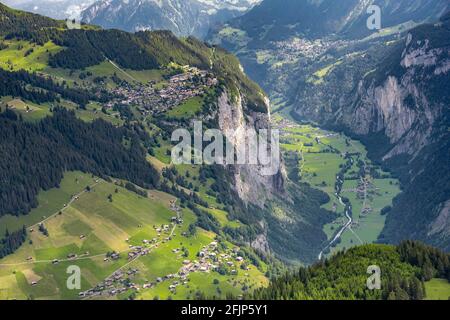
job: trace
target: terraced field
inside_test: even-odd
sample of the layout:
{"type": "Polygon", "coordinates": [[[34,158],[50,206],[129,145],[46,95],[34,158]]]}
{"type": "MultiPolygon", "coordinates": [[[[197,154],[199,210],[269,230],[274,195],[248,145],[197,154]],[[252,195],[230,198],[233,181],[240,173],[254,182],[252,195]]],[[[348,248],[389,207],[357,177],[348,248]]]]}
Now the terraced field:
{"type": "Polygon", "coordinates": [[[330,196],[331,201],[323,206],[334,214],[334,221],[323,228],[330,241],[341,231],[348,222],[348,218],[344,214],[347,205],[338,198],[348,199],[352,222],[344,231],[340,237],[324,253],[328,255],[339,250],[364,243],[371,243],[377,240],[384,226],[386,215],[381,210],[391,205],[393,198],[400,192],[398,180],[392,178],[388,172],[384,172],[367,158],[367,151],[361,143],[342,134],[331,132],[309,125],[300,125],[280,117],[276,117],[277,126],[281,129],[281,145],[286,157],[297,159],[298,178],[300,182],[305,182],[312,186],[325,192],[330,196]],[[340,178],[341,183],[337,183],[340,178]]]}
{"type": "MultiPolygon", "coordinates": [[[[268,282],[264,275],[265,265],[261,262],[258,268],[238,255],[239,249],[227,241],[217,238],[216,234],[198,228],[193,235],[189,227],[197,219],[192,211],[175,206],[176,198],[158,191],[149,191],[148,197],[143,197],[122,187],[120,181],[110,182],[79,172],[68,172],[59,187],[39,194],[39,206],[28,215],[17,218],[10,216],[2,217],[0,223],[4,231],[6,227],[13,230],[26,225],[28,232],[28,239],[17,252],[0,260],[0,299],[62,299],[91,298],[114,299],[169,298],[178,299],[193,298],[199,291],[208,296],[225,297],[229,292],[238,295],[268,282]],[[69,266],[78,266],[81,270],[81,288],[77,290],[68,290],[67,283],[69,266]],[[200,259],[199,252],[216,242],[216,247],[210,249],[210,256],[200,259]],[[121,273],[121,279],[110,283],[106,289],[104,283],[111,275],[121,273]],[[181,280],[178,272],[189,261],[192,267],[181,280]],[[228,267],[221,273],[210,268],[213,263],[220,265],[222,261],[228,267]],[[40,223],[49,231],[47,236],[40,232],[40,223]],[[81,293],[94,289],[95,294],[87,295],[81,293]],[[195,269],[193,265],[197,259],[200,267],[195,269]],[[179,216],[180,221],[174,223],[174,217],[179,216]],[[131,257],[130,253],[140,253],[131,257]]],[[[228,224],[227,216],[222,216],[222,223],[228,224]]]]}

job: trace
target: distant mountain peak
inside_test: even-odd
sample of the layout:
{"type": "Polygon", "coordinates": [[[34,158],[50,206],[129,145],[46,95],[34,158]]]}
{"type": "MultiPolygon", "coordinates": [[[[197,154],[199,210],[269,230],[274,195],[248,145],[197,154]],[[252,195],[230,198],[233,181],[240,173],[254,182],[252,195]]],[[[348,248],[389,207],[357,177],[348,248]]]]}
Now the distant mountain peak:
{"type": "Polygon", "coordinates": [[[79,17],[82,11],[92,4],[96,0],[2,0],[3,3],[14,8],[30,12],[39,14],[53,18],[58,19],[75,18],[79,17]]]}
{"type": "Polygon", "coordinates": [[[88,23],[97,24],[105,28],[114,28],[131,31],[165,29],[170,30],[178,35],[185,36],[192,35],[200,37],[204,37],[212,26],[242,15],[262,0],[99,0],[94,3],[82,12],[82,20],[88,23]]]}

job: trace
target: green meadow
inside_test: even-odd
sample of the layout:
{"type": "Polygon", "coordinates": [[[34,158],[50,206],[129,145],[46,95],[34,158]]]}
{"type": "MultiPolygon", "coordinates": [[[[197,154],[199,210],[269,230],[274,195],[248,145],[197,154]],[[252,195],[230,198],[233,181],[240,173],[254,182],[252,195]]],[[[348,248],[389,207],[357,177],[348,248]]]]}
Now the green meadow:
{"type": "Polygon", "coordinates": [[[203,101],[203,97],[197,96],[187,100],[179,106],[175,107],[166,113],[168,116],[178,118],[186,118],[193,117],[196,113],[200,111],[202,106],[203,101]]]}
{"type": "Polygon", "coordinates": [[[72,196],[81,192],[89,185],[93,185],[95,182],[91,176],[80,172],[67,172],[64,177],[60,185],[60,188],[55,188],[45,191],[40,192],[38,196],[38,207],[32,210],[29,214],[18,217],[10,215],[2,216],[0,219],[0,234],[4,234],[7,227],[10,232],[20,228],[24,225],[28,227],[33,225],[58,212],[70,201],[72,196]]]}
{"type": "Polygon", "coordinates": [[[63,49],[51,42],[48,42],[41,46],[36,44],[25,41],[6,41],[3,42],[8,46],[6,49],[0,50],[0,68],[11,71],[25,70],[31,72],[42,71],[48,66],[48,58],[50,54],[54,54],[63,49]]]}
{"type": "Polygon", "coordinates": [[[445,279],[431,279],[430,281],[426,282],[425,281],[426,300],[449,300],[450,298],[450,283],[445,279]]]}
{"type": "MultiPolygon", "coordinates": [[[[80,172],[67,172],[59,187],[39,193],[39,206],[28,215],[17,217],[5,216],[0,219],[0,226],[4,229],[14,230],[26,224],[28,231],[28,239],[15,253],[0,260],[0,299],[77,299],[79,292],[92,288],[116,271],[135,267],[139,269],[139,273],[133,281],[139,285],[151,282],[170,273],[176,273],[182,266],[185,259],[195,260],[199,251],[216,239],[216,234],[197,228],[195,235],[187,236],[189,225],[196,221],[196,216],[189,209],[182,209],[181,214],[183,223],[174,227],[170,242],[164,239],[169,235],[156,231],[156,226],[168,225],[175,214],[170,208],[171,202],[177,200],[173,196],[157,191],[149,191],[148,197],[143,197],[122,187],[118,181],[108,182],[80,172]],[[159,239],[155,245],[151,247],[149,254],[131,262],[126,258],[130,245],[137,246],[150,239],[159,239]],[[69,290],[66,285],[67,277],[66,269],[71,265],[75,265],[81,268],[81,290],[69,290]],[[121,254],[118,260],[105,261],[106,253],[115,251],[121,254]],[[48,237],[39,232],[37,225],[42,221],[49,233],[48,237]],[[182,256],[173,250],[184,248],[188,256],[182,256]],[[72,254],[78,255],[74,261],[67,258],[72,254]],[[51,263],[55,259],[59,260],[57,264],[51,263]],[[90,191],[84,190],[90,185],[90,191]]],[[[235,275],[224,275],[211,271],[200,274],[193,273],[189,275],[189,285],[180,286],[175,295],[170,291],[168,282],[159,283],[155,288],[139,290],[136,298],[184,299],[193,295],[192,290],[201,290],[206,294],[224,297],[228,293],[241,294],[244,290],[249,290],[268,283],[262,272],[253,265],[249,271],[235,275]],[[220,285],[212,284],[215,278],[219,279],[220,285]],[[206,278],[211,279],[211,284],[202,280],[206,278]],[[223,294],[218,294],[217,287],[223,294]]],[[[222,225],[239,226],[236,222],[228,221],[225,213],[219,210],[212,210],[222,225]]],[[[118,296],[105,296],[102,298],[127,298],[132,292],[126,292],[118,296]]],[[[226,247],[233,248],[232,243],[224,242],[226,247]]],[[[262,262],[261,268],[265,268],[262,262]]]]}

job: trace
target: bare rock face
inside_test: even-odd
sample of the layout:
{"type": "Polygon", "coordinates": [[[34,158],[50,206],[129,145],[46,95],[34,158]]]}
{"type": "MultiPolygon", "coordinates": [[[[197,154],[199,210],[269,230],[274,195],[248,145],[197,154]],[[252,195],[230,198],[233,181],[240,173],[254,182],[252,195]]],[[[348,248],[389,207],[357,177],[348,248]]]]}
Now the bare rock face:
{"type": "Polygon", "coordinates": [[[265,253],[269,253],[270,251],[270,249],[269,244],[267,240],[267,236],[265,234],[261,234],[256,237],[256,238],[251,244],[252,248],[253,248],[260,251],[265,253]]]}
{"type": "Polygon", "coordinates": [[[382,86],[376,87],[371,86],[367,90],[360,88],[361,100],[354,113],[346,116],[347,125],[356,133],[362,135],[367,135],[373,132],[378,132],[382,131],[389,139],[390,143],[395,146],[386,157],[387,158],[403,153],[414,154],[422,149],[427,142],[435,117],[435,109],[430,108],[430,104],[427,99],[419,90],[414,83],[409,83],[408,80],[402,79],[401,82],[395,77],[389,76],[382,86]],[[423,110],[418,110],[407,105],[407,99],[411,99],[418,102],[423,106],[423,110]]]}
{"type": "Polygon", "coordinates": [[[406,45],[401,57],[400,66],[406,71],[400,76],[388,75],[384,82],[377,86],[372,83],[368,84],[361,81],[358,86],[355,109],[351,113],[344,110],[344,124],[357,134],[366,135],[376,132],[383,132],[394,148],[383,158],[387,159],[399,154],[408,154],[413,156],[419,152],[430,142],[432,131],[436,121],[441,117],[446,106],[438,101],[431,101],[427,93],[426,87],[432,76],[448,74],[450,69],[449,48],[440,48],[434,49],[430,48],[429,41],[415,41],[410,33],[406,40],[406,45]]]}
{"type": "Polygon", "coordinates": [[[438,235],[443,238],[447,238],[450,237],[450,198],[448,201],[441,205],[438,217],[436,218],[430,226],[428,234],[430,236],[438,235]]]}
{"type": "MultiPolygon", "coordinates": [[[[238,164],[229,167],[234,179],[235,184],[234,187],[240,197],[244,202],[252,204],[262,208],[268,199],[275,195],[284,194],[284,169],[281,164],[274,174],[267,175],[264,171],[264,166],[259,164],[238,164]]],[[[254,112],[244,113],[244,105],[242,96],[240,95],[232,102],[227,92],[223,92],[219,98],[218,103],[218,116],[220,129],[223,131],[227,139],[232,143],[236,150],[249,145],[248,137],[244,133],[253,128],[257,131],[261,129],[270,129],[270,118],[269,114],[254,112]]]]}
{"type": "MultiPolygon", "coordinates": [[[[233,179],[233,187],[242,201],[247,204],[251,204],[260,208],[264,208],[265,204],[275,197],[281,197],[288,198],[285,188],[286,173],[282,161],[273,173],[268,175],[263,166],[259,164],[239,164],[227,166],[229,172],[233,179]]],[[[218,118],[219,126],[225,136],[232,144],[235,150],[238,150],[249,145],[248,137],[245,133],[250,130],[270,129],[270,113],[262,113],[245,110],[245,102],[240,93],[233,101],[225,90],[218,99],[218,118]]],[[[271,252],[267,234],[268,227],[263,219],[259,223],[263,231],[249,244],[253,248],[265,253],[271,252]]],[[[266,110],[270,110],[268,99],[265,99],[267,106],[266,110]]]]}

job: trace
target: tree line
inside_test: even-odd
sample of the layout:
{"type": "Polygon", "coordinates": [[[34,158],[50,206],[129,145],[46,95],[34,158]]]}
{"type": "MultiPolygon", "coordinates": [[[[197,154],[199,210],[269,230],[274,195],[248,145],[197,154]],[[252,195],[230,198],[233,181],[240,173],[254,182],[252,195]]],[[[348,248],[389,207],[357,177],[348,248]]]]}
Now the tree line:
{"type": "Polygon", "coordinates": [[[61,85],[53,81],[51,78],[40,76],[34,73],[29,73],[23,70],[17,71],[6,71],[0,68],[0,96],[7,96],[20,97],[26,100],[39,104],[49,102],[59,102],[61,98],[74,102],[84,108],[88,104],[90,100],[99,101],[104,101],[108,99],[108,95],[106,92],[102,91],[97,94],[81,89],[70,88],[66,85],[61,85]]]}
{"type": "Polygon", "coordinates": [[[27,236],[27,232],[25,226],[23,226],[23,228],[11,233],[7,230],[6,231],[4,237],[0,239],[0,259],[16,251],[25,241],[27,236]]]}

